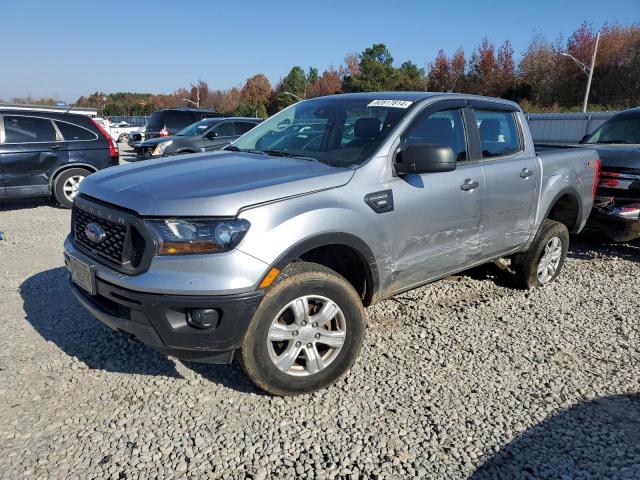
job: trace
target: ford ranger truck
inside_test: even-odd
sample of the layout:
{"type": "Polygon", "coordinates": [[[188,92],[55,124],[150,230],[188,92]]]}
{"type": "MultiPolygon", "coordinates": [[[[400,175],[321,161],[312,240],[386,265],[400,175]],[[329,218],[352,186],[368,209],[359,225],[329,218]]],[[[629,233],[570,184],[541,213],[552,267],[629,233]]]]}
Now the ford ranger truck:
{"type": "Polygon", "coordinates": [[[302,394],[331,385],[353,365],[363,342],[366,306],[469,268],[508,257],[515,281],[523,288],[546,287],[560,274],[569,244],[569,233],[581,231],[592,208],[598,161],[597,152],[582,148],[536,152],[522,111],[516,103],[498,99],[457,94],[380,92],[329,96],[299,102],[274,115],[220,151],[124,165],[91,175],[83,182],[73,208],[71,232],[63,247],[73,293],[88,312],[110,327],[157,350],[181,359],[224,364],[238,357],[253,383],[275,395],[302,394]]]}

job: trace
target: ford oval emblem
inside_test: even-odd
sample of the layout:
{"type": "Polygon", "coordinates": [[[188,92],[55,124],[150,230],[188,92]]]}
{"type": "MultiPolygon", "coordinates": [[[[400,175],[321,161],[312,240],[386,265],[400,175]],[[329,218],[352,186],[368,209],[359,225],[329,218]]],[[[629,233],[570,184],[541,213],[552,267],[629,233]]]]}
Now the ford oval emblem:
{"type": "Polygon", "coordinates": [[[85,226],[84,232],[88,239],[94,243],[99,243],[103,241],[106,237],[106,233],[104,229],[100,225],[96,223],[90,223],[85,226]]]}

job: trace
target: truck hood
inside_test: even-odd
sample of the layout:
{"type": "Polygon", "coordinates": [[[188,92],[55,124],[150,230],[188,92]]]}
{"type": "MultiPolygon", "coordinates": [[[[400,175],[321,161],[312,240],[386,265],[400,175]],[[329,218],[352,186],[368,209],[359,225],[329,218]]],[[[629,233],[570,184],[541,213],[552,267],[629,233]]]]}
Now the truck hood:
{"type": "Polygon", "coordinates": [[[352,169],[331,166],[315,161],[236,152],[221,151],[204,154],[186,155],[159,160],[146,161],[106,169],[90,175],[82,182],[79,193],[118,206],[132,210],[143,216],[235,216],[242,207],[346,185],[355,173],[352,169]]]}
{"type": "Polygon", "coordinates": [[[640,169],[640,145],[616,145],[594,144],[583,144],[582,146],[595,149],[599,154],[603,167],[627,168],[636,169],[640,169]]]}

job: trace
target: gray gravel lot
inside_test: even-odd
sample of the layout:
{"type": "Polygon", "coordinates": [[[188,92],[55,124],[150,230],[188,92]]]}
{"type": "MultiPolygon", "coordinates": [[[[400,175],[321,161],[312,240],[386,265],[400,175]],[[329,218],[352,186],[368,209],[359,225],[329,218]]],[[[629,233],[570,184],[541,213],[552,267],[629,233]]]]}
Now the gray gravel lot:
{"type": "Polygon", "coordinates": [[[355,368],[334,386],[312,395],[285,399],[266,396],[252,386],[238,367],[185,364],[129,342],[88,316],[74,300],[68,288],[61,254],[62,242],[69,228],[69,212],[42,202],[10,202],[0,206],[0,228],[8,237],[0,246],[0,478],[114,478],[320,478],[640,478],[640,245],[603,246],[587,238],[575,238],[565,269],[557,283],[528,293],[509,288],[507,275],[490,266],[404,294],[369,308],[365,346],[355,368]]]}

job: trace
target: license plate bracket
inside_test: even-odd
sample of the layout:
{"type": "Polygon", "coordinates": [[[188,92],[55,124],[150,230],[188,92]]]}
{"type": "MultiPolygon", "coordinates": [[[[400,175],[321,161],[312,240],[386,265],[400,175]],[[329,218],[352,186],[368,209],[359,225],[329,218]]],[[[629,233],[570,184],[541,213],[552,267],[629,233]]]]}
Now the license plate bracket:
{"type": "Polygon", "coordinates": [[[90,265],[71,255],[69,255],[68,269],[71,275],[73,282],[91,295],[96,295],[95,269],[95,265],[90,265]]]}

